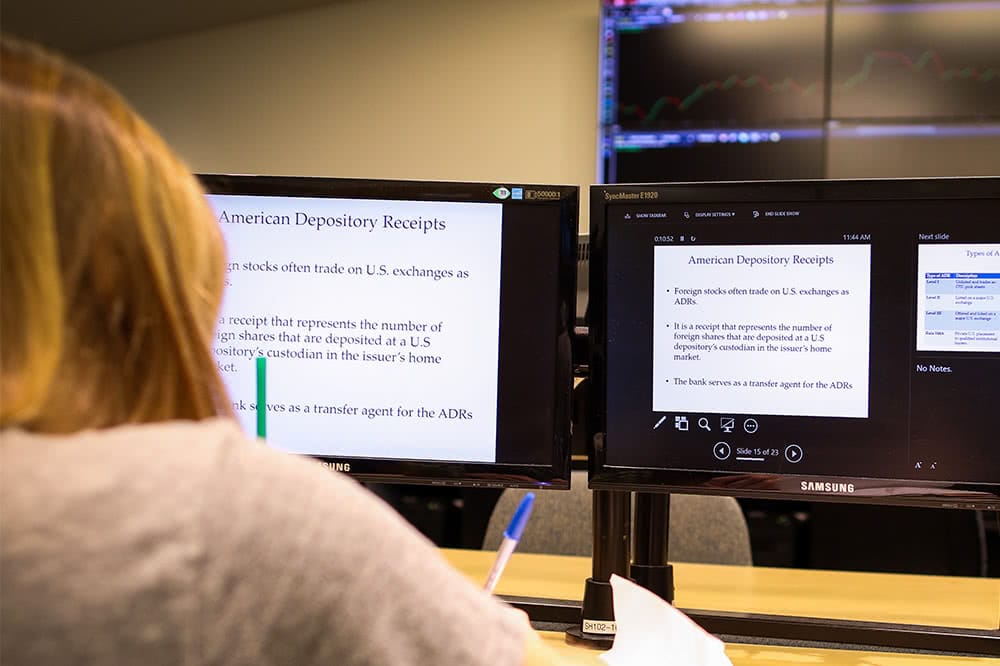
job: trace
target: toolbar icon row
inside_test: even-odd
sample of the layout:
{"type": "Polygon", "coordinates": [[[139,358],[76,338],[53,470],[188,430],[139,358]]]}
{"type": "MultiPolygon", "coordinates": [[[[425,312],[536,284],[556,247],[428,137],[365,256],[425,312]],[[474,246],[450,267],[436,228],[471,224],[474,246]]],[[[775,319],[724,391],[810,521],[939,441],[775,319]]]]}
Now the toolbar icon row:
{"type": "MultiPolygon", "coordinates": [[[[733,433],[737,426],[735,417],[720,417],[717,427],[722,433],[733,433]]],[[[674,428],[679,431],[688,432],[691,428],[691,424],[688,416],[684,415],[674,416],[674,428]]],[[[742,429],[748,434],[755,434],[759,429],[759,422],[754,418],[747,418],[742,423],[742,429]]],[[[713,431],[712,421],[708,417],[699,417],[696,421],[698,428],[709,432],[713,431]]],[[[654,430],[658,429],[666,419],[665,415],[656,421],[652,428],[654,430]]]]}

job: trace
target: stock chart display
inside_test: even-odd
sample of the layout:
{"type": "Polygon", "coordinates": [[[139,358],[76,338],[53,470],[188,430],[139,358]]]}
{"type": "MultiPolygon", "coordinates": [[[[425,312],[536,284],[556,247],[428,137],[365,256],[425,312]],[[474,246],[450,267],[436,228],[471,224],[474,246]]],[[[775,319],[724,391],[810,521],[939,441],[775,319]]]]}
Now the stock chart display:
{"type": "Polygon", "coordinates": [[[1000,174],[1000,154],[995,150],[1000,132],[1000,0],[943,2],[854,0],[760,2],[737,0],[607,0],[602,17],[600,81],[602,180],[609,182],[886,176],[1000,174]],[[972,159],[936,159],[935,155],[961,155],[972,145],[972,159]]]}
{"type": "Polygon", "coordinates": [[[733,180],[823,178],[823,129],[819,124],[796,127],[759,128],[752,130],[710,130],[700,129],[648,131],[618,131],[614,137],[615,144],[606,165],[608,181],[621,182],[733,180]]]}
{"type": "Polygon", "coordinates": [[[680,124],[770,122],[789,120],[818,120],[824,116],[824,37],[826,29],[826,13],[824,4],[710,12],[698,7],[646,13],[631,21],[618,23],[617,60],[618,123],[627,127],[646,127],[680,124]]]}
{"type": "Polygon", "coordinates": [[[1000,2],[914,2],[882,3],[847,1],[834,4],[831,70],[831,116],[840,119],[876,118],[945,119],[1000,118],[1000,2]]]}

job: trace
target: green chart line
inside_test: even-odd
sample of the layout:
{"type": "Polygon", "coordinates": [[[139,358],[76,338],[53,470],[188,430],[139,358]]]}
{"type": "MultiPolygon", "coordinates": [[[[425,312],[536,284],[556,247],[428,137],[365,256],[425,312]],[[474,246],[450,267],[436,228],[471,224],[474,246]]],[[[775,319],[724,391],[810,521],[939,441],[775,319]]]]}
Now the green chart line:
{"type": "MultiPolygon", "coordinates": [[[[769,93],[795,92],[802,96],[813,94],[820,89],[820,84],[816,82],[804,85],[789,77],[777,83],[772,83],[764,76],[755,74],[745,77],[734,74],[723,80],[713,80],[699,84],[691,93],[684,97],[664,96],[657,99],[648,111],[638,104],[622,105],[621,110],[624,115],[637,115],[642,121],[650,122],[656,119],[668,105],[681,112],[687,111],[707,94],[716,91],[728,91],[736,88],[747,89],[758,87],[769,93]]],[[[993,66],[982,69],[972,67],[946,68],[939,55],[934,50],[926,50],[915,60],[900,51],[875,51],[866,55],[859,70],[837,86],[843,89],[856,88],[870,79],[874,66],[880,61],[893,61],[917,72],[924,71],[930,66],[942,81],[961,80],[973,80],[984,84],[1000,77],[1000,70],[993,66]]]]}
{"type": "Polygon", "coordinates": [[[925,70],[931,63],[937,75],[941,80],[947,81],[955,79],[973,80],[984,83],[990,81],[998,76],[998,70],[992,66],[981,71],[974,67],[954,68],[946,68],[937,53],[931,50],[926,50],[914,61],[904,53],[891,51],[879,51],[868,54],[864,59],[861,70],[851,76],[842,84],[843,88],[853,88],[865,82],[870,78],[873,67],[880,60],[891,60],[918,72],[925,70]]]}
{"type": "Polygon", "coordinates": [[[745,78],[735,74],[721,81],[715,80],[699,84],[690,94],[683,98],[671,96],[659,97],[647,112],[638,105],[630,105],[621,107],[624,114],[637,114],[643,121],[653,121],[668,104],[680,111],[686,111],[710,92],[717,91],[727,91],[735,88],[746,89],[758,87],[770,93],[796,92],[803,96],[809,95],[819,90],[820,84],[816,82],[804,86],[795,80],[789,77],[777,83],[772,83],[764,76],[755,74],[745,78]]]}

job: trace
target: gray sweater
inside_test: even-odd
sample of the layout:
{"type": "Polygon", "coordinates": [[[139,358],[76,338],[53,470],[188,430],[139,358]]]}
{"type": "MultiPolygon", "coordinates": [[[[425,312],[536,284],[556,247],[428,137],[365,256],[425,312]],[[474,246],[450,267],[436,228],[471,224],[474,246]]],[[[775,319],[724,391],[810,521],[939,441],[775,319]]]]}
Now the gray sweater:
{"type": "Polygon", "coordinates": [[[527,625],[516,613],[481,592],[445,563],[434,547],[385,505],[353,481],[313,463],[246,439],[232,422],[215,420],[115,428],[63,437],[39,436],[11,430],[0,433],[0,661],[4,666],[62,664],[206,665],[519,664],[527,625]]]}

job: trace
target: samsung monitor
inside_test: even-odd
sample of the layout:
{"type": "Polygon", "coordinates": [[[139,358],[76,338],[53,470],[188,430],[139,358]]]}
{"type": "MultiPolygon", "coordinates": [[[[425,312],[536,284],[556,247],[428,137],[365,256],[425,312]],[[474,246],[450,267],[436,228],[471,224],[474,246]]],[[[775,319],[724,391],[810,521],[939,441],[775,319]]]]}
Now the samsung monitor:
{"type": "Polygon", "coordinates": [[[996,510],[1000,505],[1000,458],[997,454],[1000,372],[1000,178],[973,178],[592,186],[590,311],[592,404],[591,487],[996,510]]]}
{"type": "Polygon", "coordinates": [[[215,341],[215,354],[230,391],[234,408],[247,433],[260,433],[272,447],[317,458],[364,481],[479,486],[567,487],[569,481],[571,366],[570,340],[574,325],[578,188],[566,186],[219,175],[200,176],[228,247],[227,284],[215,341]]]}

